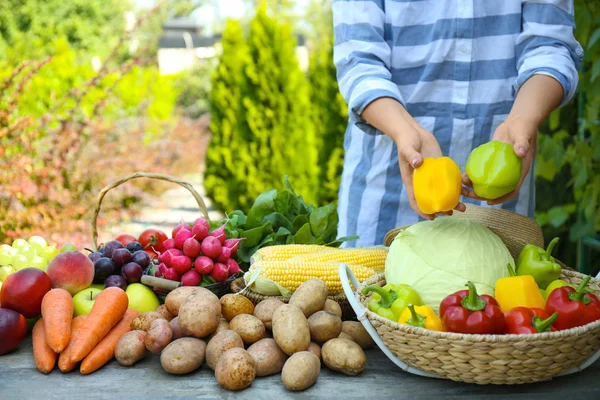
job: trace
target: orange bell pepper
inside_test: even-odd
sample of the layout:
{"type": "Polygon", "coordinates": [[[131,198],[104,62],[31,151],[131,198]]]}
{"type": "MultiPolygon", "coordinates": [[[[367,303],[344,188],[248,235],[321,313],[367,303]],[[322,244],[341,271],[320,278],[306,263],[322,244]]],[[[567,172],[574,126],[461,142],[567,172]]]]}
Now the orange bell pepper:
{"type": "Polygon", "coordinates": [[[453,210],[458,204],[461,193],[461,172],[459,167],[450,157],[440,157],[438,158],[425,158],[421,166],[415,169],[413,175],[413,185],[415,198],[418,206],[421,211],[426,214],[433,214],[453,210]]]}

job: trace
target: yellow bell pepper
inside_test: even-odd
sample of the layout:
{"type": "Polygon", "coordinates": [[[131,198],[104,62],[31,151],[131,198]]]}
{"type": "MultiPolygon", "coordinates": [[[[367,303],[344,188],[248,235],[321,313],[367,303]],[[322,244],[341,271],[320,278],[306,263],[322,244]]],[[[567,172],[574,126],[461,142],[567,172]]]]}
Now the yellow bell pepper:
{"type": "Polygon", "coordinates": [[[426,306],[414,306],[413,304],[409,304],[401,314],[398,322],[404,324],[417,327],[421,327],[429,330],[440,331],[445,331],[443,324],[440,319],[430,307],[426,306]]]}
{"type": "Polygon", "coordinates": [[[495,298],[499,304],[502,311],[505,313],[516,307],[538,308],[545,309],[545,301],[536,282],[531,275],[516,276],[514,271],[510,264],[508,264],[510,276],[497,280],[495,288],[495,298]]]}
{"type": "Polygon", "coordinates": [[[461,172],[459,167],[450,157],[441,157],[437,158],[425,158],[421,166],[415,169],[413,175],[413,185],[415,198],[419,208],[423,213],[432,214],[453,210],[458,204],[461,193],[462,182],[461,179],[461,172]]]}

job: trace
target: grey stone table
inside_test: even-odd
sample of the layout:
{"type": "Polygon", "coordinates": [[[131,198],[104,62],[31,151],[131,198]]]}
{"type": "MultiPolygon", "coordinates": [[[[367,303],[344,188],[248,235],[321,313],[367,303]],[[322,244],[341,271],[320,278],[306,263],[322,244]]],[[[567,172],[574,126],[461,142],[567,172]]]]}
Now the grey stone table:
{"type": "Polygon", "coordinates": [[[589,400],[600,399],[600,361],[578,374],[559,378],[545,383],[513,386],[480,386],[415,376],[402,371],[389,361],[381,351],[373,349],[367,351],[368,364],[363,374],[356,377],[349,377],[324,368],[316,384],[304,392],[294,393],[285,390],[278,375],[256,379],[250,388],[240,392],[231,392],[221,389],[214,378],[214,373],[204,364],[200,370],[185,376],[172,376],[162,370],[158,356],[152,356],[129,368],[122,367],[114,360],[98,371],[85,377],[78,372],[63,374],[57,369],[48,375],[39,374],[34,364],[30,339],[26,339],[19,351],[0,357],[0,400],[33,399],[87,400],[98,399],[213,398],[266,399],[316,398],[336,399],[340,398],[378,399],[385,398],[442,400],[457,399],[482,399],[493,398],[538,399],[589,400]]]}

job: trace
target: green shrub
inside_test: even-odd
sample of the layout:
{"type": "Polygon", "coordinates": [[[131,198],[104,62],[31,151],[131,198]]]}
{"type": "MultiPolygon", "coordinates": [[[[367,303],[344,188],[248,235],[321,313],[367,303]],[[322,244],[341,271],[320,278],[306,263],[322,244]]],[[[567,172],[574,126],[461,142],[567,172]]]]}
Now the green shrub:
{"type": "Polygon", "coordinates": [[[318,183],[317,151],[314,130],[310,116],[311,107],[306,79],[298,64],[295,53],[295,43],[289,23],[278,23],[275,18],[268,16],[264,3],[258,9],[251,23],[248,38],[244,40],[239,25],[229,24],[223,39],[223,52],[220,65],[214,77],[211,102],[212,118],[211,128],[213,135],[207,155],[207,164],[205,184],[208,193],[218,207],[224,210],[248,209],[259,194],[271,188],[280,188],[284,175],[288,175],[298,192],[309,202],[315,202],[318,183]]]}

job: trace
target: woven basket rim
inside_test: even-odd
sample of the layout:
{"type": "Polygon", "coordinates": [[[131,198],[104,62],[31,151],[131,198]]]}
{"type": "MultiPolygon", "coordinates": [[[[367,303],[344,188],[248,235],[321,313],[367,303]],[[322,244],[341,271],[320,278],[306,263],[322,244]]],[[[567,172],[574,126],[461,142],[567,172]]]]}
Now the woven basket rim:
{"type": "MultiPolygon", "coordinates": [[[[391,328],[405,333],[428,337],[432,339],[442,339],[451,341],[501,343],[505,343],[551,341],[565,337],[576,336],[585,334],[591,331],[600,330],[600,319],[585,325],[572,328],[565,330],[532,334],[468,334],[449,332],[444,332],[429,330],[428,329],[401,324],[380,316],[367,308],[366,301],[361,300],[361,292],[364,287],[373,284],[378,284],[385,279],[383,272],[379,272],[362,283],[354,294],[357,300],[365,309],[364,311],[369,320],[374,320],[391,328]]],[[[562,270],[565,275],[583,279],[586,275],[573,271],[567,270],[562,270]]],[[[590,281],[600,284],[600,280],[592,277],[590,281]]]]}

